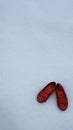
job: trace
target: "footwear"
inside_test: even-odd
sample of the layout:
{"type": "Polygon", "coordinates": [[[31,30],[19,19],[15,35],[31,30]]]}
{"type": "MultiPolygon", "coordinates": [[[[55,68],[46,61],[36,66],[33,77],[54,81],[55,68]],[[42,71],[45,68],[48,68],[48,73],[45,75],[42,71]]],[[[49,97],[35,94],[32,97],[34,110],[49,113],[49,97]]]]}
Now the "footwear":
{"type": "Polygon", "coordinates": [[[51,82],[45,86],[39,93],[37,96],[37,101],[41,103],[45,102],[53,92],[56,88],[56,83],[55,82],[51,82]]]}
{"type": "Polygon", "coordinates": [[[68,101],[67,96],[63,87],[61,84],[57,83],[56,88],[56,92],[57,100],[57,104],[60,109],[64,111],[65,110],[67,109],[68,105],[68,101]]]}

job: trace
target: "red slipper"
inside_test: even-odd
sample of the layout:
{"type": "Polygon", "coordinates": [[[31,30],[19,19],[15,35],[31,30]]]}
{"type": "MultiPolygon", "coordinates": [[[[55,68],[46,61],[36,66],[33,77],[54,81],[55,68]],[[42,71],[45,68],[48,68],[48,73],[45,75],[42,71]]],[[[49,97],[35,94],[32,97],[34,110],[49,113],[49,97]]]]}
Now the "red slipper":
{"type": "Polygon", "coordinates": [[[56,83],[55,82],[51,82],[45,86],[39,93],[37,96],[37,101],[41,103],[45,102],[53,92],[56,88],[56,83]]]}
{"type": "Polygon", "coordinates": [[[57,100],[57,104],[60,109],[64,111],[65,110],[67,109],[68,105],[68,100],[64,89],[62,85],[58,83],[56,87],[56,92],[57,100]]]}

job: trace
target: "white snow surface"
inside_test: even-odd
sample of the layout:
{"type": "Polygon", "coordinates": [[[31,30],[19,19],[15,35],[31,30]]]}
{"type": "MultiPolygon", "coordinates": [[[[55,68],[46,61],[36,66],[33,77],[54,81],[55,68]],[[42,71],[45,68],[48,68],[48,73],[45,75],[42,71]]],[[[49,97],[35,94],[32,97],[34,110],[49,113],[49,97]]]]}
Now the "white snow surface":
{"type": "Polygon", "coordinates": [[[0,0],[0,130],[73,130],[73,0],[60,0],[62,1],[56,0],[0,0]],[[64,87],[65,90],[68,97],[69,105],[67,110],[63,112],[57,107],[56,97],[56,93],[54,92],[47,101],[46,103],[41,104],[37,102],[36,97],[38,93],[45,85],[51,81],[55,81],[61,83],[64,87]]]}

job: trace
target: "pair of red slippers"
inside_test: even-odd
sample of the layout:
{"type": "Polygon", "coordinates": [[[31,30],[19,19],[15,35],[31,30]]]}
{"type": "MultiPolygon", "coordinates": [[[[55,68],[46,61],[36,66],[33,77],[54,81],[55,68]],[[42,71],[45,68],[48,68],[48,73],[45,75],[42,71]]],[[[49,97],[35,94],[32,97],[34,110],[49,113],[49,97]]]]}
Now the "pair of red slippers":
{"type": "Polygon", "coordinates": [[[51,82],[45,86],[39,93],[37,96],[37,101],[41,103],[42,103],[46,102],[50,95],[55,91],[56,91],[57,103],[58,107],[62,110],[63,110],[63,111],[67,109],[68,105],[68,99],[64,89],[62,85],[58,83],[56,84],[55,82],[51,82]]]}

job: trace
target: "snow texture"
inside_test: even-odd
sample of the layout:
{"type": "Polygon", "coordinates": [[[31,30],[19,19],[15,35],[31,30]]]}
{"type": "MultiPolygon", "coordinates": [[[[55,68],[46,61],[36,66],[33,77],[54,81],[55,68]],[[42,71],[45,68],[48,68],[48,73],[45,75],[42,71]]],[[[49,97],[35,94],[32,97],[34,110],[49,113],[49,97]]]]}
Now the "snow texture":
{"type": "Polygon", "coordinates": [[[0,130],[73,130],[73,0],[60,0],[62,1],[56,0],[0,0],[0,130]],[[46,103],[42,104],[37,102],[36,97],[38,93],[45,85],[51,81],[55,81],[60,83],[63,85],[68,97],[69,105],[67,110],[63,112],[58,109],[56,101],[56,96],[54,92],[46,103]]]}

